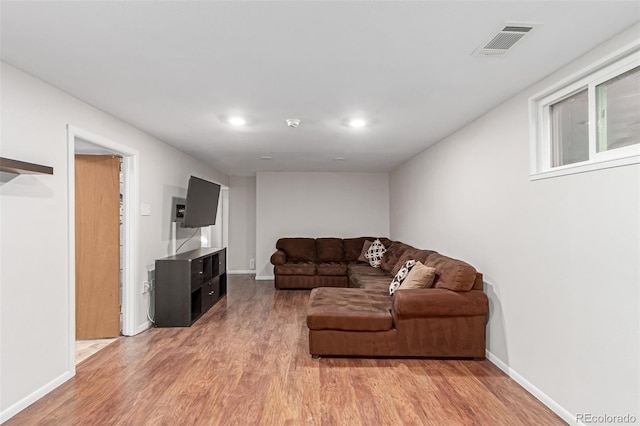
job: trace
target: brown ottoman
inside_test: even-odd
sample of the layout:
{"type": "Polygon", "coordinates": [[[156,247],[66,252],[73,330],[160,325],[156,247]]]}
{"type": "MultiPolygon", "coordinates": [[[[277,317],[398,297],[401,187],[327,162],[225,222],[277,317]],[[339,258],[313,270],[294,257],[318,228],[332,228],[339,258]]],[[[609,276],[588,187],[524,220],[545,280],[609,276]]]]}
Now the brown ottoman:
{"type": "Polygon", "coordinates": [[[307,325],[310,330],[327,330],[372,331],[383,331],[391,329],[393,324],[393,319],[391,314],[392,300],[390,296],[382,295],[378,292],[373,292],[358,288],[330,288],[322,287],[311,290],[307,318],[307,325]]]}

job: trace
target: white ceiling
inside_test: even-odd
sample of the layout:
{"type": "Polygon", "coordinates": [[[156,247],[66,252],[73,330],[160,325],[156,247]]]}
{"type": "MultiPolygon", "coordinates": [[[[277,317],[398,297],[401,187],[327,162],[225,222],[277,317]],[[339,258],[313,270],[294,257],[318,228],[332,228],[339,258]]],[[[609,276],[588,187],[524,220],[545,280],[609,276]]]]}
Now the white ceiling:
{"type": "Polygon", "coordinates": [[[21,2],[1,1],[1,59],[203,160],[229,175],[251,175],[258,171],[390,171],[414,155],[585,52],[640,20],[639,1],[607,1],[477,1],[369,2],[365,1],[229,2],[214,1],[116,2],[21,2]],[[502,57],[478,57],[471,54],[506,22],[521,21],[543,24],[502,57]],[[349,129],[344,121],[357,115],[372,123],[364,129],[349,129]],[[224,120],[234,114],[246,116],[249,124],[243,128],[232,127],[224,120]],[[296,129],[286,127],[286,118],[301,118],[302,124],[296,129]],[[259,159],[267,154],[272,160],[259,159]]]}

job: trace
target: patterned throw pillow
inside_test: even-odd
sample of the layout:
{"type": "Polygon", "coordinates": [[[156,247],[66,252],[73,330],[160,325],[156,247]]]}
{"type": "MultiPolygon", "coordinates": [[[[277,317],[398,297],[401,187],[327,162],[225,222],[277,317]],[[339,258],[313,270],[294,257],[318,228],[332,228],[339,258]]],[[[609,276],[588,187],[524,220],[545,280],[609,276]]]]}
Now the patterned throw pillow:
{"type": "Polygon", "coordinates": [[[408,260],[399,270],[397,274],[394,277],[390,285],[389,290],[389,295],[393,295],[396,290],[400,287],[402,283],[408,275],[410,271],[417,262],[414,260],[408,260]]]}
{"type": "Polygon", "coordinates": [[[384,246],[379,239],[376,239],[371,245],[364,257],[369,261],[370,266],[376,268],[380,268],[381,260],[386,250],[384,246]]]}

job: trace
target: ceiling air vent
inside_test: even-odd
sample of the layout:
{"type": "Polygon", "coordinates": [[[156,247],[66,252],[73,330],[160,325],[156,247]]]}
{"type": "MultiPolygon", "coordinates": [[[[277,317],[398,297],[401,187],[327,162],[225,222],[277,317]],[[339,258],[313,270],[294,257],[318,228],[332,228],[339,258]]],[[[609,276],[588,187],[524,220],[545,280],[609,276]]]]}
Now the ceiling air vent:
{"type": "Polygon", "coordinates": [[[477,49],[475,50],[474,55],[485,56],[490,56],[503,55],[509,51],[515,44],[534,29],[538,25],[534,24],[505,24],[497,34],[491,36],[487,42],[477,49]]]}

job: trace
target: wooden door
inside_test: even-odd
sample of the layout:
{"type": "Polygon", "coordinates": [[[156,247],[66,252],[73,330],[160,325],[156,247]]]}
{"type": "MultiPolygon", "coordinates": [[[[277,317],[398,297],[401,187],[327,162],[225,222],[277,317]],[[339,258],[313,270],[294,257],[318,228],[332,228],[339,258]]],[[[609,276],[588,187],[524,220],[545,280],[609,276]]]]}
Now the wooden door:
{"type": "Polygon", "coordinates": [[[76,339],[89,339],[118,337],[120,329],[119,276],[120,263],[119,254],[119,214],[120,192],[119,184],[120,158],[108,155],[75,155],[75,190],[76,272],[76,339]]]}

